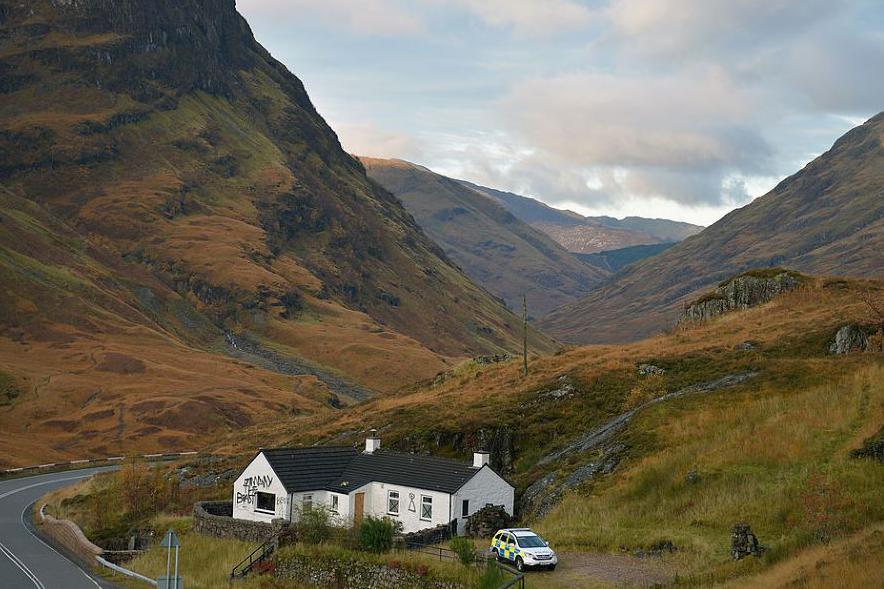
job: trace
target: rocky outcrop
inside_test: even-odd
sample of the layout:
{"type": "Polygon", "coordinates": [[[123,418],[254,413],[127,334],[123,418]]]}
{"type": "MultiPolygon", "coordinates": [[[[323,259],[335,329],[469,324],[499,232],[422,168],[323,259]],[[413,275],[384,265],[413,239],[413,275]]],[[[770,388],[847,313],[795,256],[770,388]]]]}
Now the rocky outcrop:
{"type": "Polygon", "coordinates": [[[805,279],[803,275],[789,270],[776,268],[746,272],[721,284],[717,289],[686,306],[678,322],[695,322],[704,321],[730,311],[749,308],[768,302],[782,293],[796,289],[804,283],[805,279]]]}
{"type": "Polygon", "coordinates": [[[564,493],[597,477],[612,473],[624,458],[628,450],[626,446],[618,441],[618,436],[626,427],[637,413],[652,405],[688,394],[705,393],[728,387],[739,385],[755,376],[757,372],[742,372],[725,376],[715,380],[682,388],[646,402],[617,416],[601,425],[579,436],[563,448],[543,456],[537,462],[537,466],[550,465],[573,455],[596,452],[596,458],[572,470],[564,477],[551,472],[536,481],[525,490],[520,499],[519,512],[522,518],[528,514],[539,516],[549,512],[558,502],[564,493]]]}
{"type": "Polygon", "coordinates": [[[851,324],[842,326],[836,333],[834,339],[829,347],[829,353],[839,355],[848,354],[852,352],[866,352],[869,348],[869,338],[862,328],[856,325],[851,324]]]}
{"type": "Polygon", "coordinates": [[[745,523],[737,523],[732,527],[731,542],[731,553],[733,560],[740,560],[748,556],[760,556],[764,553],[765,549],[759,542],[756,536],[753,534],[749,525],[745,523]]]}

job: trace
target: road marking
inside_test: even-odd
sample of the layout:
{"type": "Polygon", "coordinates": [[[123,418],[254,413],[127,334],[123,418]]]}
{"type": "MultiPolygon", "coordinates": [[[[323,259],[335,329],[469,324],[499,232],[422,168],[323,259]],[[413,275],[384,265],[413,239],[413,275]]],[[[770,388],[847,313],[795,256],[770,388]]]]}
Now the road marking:
{"type": "Polygon", "coordinates": [[[83,475],[72,477],[39,482],[12,490],[0,495],[0,500],[17,493],[35,487],[61,482],[86,478],[93,475],[89,474],[90,475],[83,475]]]}
{"type": "MultiPolygon", "coordinates": [[[[13,552],[0,542],[0,551],[22,571],[35,585],[39,589],[46,589],[42,583],[24,563],[23,564],[13,552]]],[[[22,487],[0,494],[0,500],[4,499],[14,494],[36,487],[43,486],[55,483],[86,478],[92,476],[92,474],[44,481],[22,487]]],[[[22,511],[22,521],[24,515],[22,511]]],[[[28,530],[29,533],[33,534],[28,530]]]]}
{"type": "Polygon", "coordinates": [[[45,587],[36,575],[22,562],[18,558],[15,554],[0,542],[0,551],[17,567],[22,571],[29,580],[31,580],[38,589],[45,589],[45,587]]]}
{"type": "MultiPolygon", "coordinates": [[[[35,501],[24,507],[20,516],[20,520],[23,528],[35,539],[56,554],[75,565],[97,588],[102,589],[100,585],[90,576],[76,563],[44,541],[32,531],[26,524],[24,519],[24,515],[28,510],[32,508],[35,503],[35,501]]],[[[41,516],[43,515],[43,511],[44,505],[41,509],[41,516]]]]}

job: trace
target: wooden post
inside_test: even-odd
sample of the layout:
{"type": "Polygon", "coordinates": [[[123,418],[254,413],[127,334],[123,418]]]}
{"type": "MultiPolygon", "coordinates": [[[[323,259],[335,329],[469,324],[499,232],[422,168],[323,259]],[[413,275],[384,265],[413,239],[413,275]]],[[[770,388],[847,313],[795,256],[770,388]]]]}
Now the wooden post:
{"type": "Polygon", "coordinates": [[[523,322],[523,376],[527,377],[528,373],[528,329],[526,296],[523,294],[522,316],[523,322]]]}

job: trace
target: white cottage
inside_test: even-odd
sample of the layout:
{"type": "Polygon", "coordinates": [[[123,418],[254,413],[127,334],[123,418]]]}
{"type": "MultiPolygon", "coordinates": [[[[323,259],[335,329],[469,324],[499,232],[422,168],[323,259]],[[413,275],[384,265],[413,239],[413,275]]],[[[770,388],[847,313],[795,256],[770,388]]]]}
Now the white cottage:
{"type": "Polygon", "coordinates": [[[261,449],[236,481],[233,492],[233,518],[267,522],[279,518],[297,522],[300,513],[315,506],[325,506],[342,525],[358,524],[364,516],[389,517],[402,523],[404,534],[443,524],[456,525],[458,535],[464,533],[465,519],[486,505],[501,505],[509,514],[513,514],[514,488],[489,466],[489,453],[476,451],[472,464],[447,459],[381,450],[379,438],[372,436],[366,440],[365,450],[361,453],[351,447],[325,447],[261,449]]]}

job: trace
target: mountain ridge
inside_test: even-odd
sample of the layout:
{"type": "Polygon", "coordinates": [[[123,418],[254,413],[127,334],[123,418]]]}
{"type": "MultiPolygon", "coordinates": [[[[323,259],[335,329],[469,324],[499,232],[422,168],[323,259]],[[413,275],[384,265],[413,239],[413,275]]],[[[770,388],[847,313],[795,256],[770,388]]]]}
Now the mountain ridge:
{"type": "Polygon", "coordinates": [[[511,309],[520,309],[523,294],[526,298],[530,315],[541,315],[566,302],[578,299],[607,276],[607,271],[582,262],[545,234],[520,220],[503,206],[457,181],[435,173],[423,166],[404,161],[361,157],[371,179],[378,182],[400,199],[419,224],[471,278],[494,294],[503,298],[511,309]]]}
{"type": "Polygon", "coordinates": [[[567,341],[585,343],[609,343],[630,341],[651,335],[672,326],[677,318],[679,306],[701,291],[731,275],[755,268],[782,266],[805,273],[856,276],[879,276],[884,269],[880,253],[884,246],[884,113],[880,113],[836,140],[830,149],[781,182],[767,194],[732,212],[699,234],[690,237],[662,253],[627,267],[581,301],[558,309],[538,322],[552,334],[567,341]],[[581,321],[580,317],[593,317],[593,325],[581,321]]]}
{"type": "Polygon", "coordinates": [[[530,197],[486,187],[464,180],[459,180],[465,185],[500,203],[521,220],[544,232],[571,252],[587,254],[633,246],[658,244],[679,241],[699,231],[703,228],[689,223],[665,219],[629,216],[622,219],[606,216],[586,217],[569,210],[557,209],[530,197]]]}

